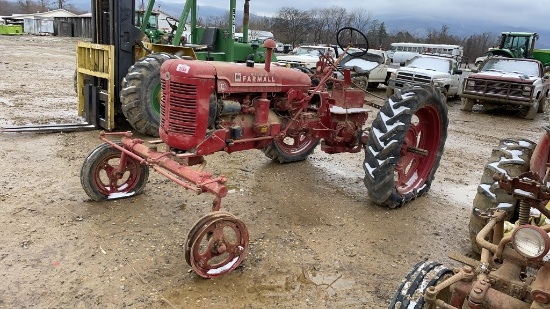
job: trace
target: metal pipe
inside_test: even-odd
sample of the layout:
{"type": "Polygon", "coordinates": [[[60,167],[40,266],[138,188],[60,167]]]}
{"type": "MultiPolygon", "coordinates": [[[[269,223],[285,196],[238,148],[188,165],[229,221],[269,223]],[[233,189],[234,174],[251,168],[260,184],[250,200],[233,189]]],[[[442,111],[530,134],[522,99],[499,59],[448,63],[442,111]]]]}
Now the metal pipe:
{"type": "Polygon", "coordinates": [[[242,43],[248,43],[248,39],[249,23],[249,1],[251,0],[245,0],[244,6],[243,21],[243,32],[242,43]]]}

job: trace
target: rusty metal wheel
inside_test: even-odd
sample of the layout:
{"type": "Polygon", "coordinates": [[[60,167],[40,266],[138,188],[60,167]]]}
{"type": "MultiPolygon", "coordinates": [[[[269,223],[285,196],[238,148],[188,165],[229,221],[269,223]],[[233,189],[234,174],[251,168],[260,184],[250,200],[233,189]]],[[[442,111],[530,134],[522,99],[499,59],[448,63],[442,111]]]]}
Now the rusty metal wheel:
{"type": "Polygon", "coordinates": [[[243,261],[247,251],[249,242],[249,235],[245,224],[233,215],[227,212],[221,211],[216,211],[208,214],[201,218],[191,230],[186,241],[185,252],[186,261],[199,276],[206,278],[213,278],[221,276],[237,268],[243,261]]]}
{"type": "Polygon", "coordinates": [[[315,148],[319,143],[320,139],[307,136],[304,132],[298,132],[294,134],[290,134],[283,138],[277,138],[273,140],[273,142],[262,150],[266,156],[275,161],[282,163],[287,163],[301,161],[307,159],[308,156],[312,154],[315,148]]]}
{"type": "Polygon", "coordinates": [[[365,171],[365,182],[369,196],[375,203],[392,208],[399,206],[416,197],[425,193],[429,190],[442,155],[447,135],[448,118],[446,104],[442,102],[439,90],[429,87],[414,87],[392,95],[386,102],[373,122],[365,151],[364,167],[365,171]]]}
{"type": "Polygon", "coordinates": [[[96,148],[87,156],[81,169],[80,178],[83,189],[91,199],[98,201],[109,199],[117,199],[137,195],[141,193],[146,185],[149,173],[148,166],[142,165],[135,159],[131,158],[109,144],[105,143],[96,148]]]}

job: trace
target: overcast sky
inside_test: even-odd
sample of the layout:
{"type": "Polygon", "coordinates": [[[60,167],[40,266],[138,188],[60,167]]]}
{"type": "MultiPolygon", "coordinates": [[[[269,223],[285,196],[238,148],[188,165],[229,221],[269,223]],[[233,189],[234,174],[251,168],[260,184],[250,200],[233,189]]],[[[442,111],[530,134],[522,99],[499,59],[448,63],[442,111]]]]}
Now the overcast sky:
{"type": "MultiPolygon", "coordinates": [[[[549,27],[550,11],[550,2],[543,0],[486,0],[482,1],[476,0],[324,0],[320,1],[312,0],[250,0],[250,10],[253,14],[270,16],[275,15],[279,9],[285,6],[306,10],[317,8],[327,8],[333,6],[343,7],[350,10],[359,7],[365,8],[372,13],[372,18],[378,18],[383,15],[407,16],[412,15],[460,17],[464,15],[465,19],[486,19],[511,26],[545,28],[549,27]]],[[[198,6],[205,5],[228,9],[229,0],[197,0],[198,6]]],[[[242,10],[245,0],[237,0],[237,10],[242,10]]],[[[167,2],[181,3],[181,0],[163,0],[167,2]]]]}

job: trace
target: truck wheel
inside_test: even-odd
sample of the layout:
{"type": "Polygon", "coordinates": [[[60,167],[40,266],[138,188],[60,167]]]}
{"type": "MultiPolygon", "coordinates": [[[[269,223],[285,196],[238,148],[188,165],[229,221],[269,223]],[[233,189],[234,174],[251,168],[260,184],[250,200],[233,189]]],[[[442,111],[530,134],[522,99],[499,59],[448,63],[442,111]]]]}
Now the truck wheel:
{"type": "Polygon", "coordinates": [[[120,94],[121,106],[123,112],[129,123],[139,132],[145,135],[159,137],[160,112],[160,97],[161,93],[160,72],[160,68],[163,62],[169,59],[177,59],[178,57],[174,55],[166,53],[153,53],[139,60],[129,68],[128,72],[122,82],[120,94]]]}
{"type": "Polygon", "coordinates": [[[262,149],[265,155],[269,158],[280,163],[288,163],[306,160],[307,157],[313,153],[315,148],[319,143],[320,139],[309,137],[300,133],[293,136],[288,136],[282,139],[276,137],[270,145],[262,149]]]}
{"type": "Polygon", "coordinates": [[[394,92],[392,88],[388,86],[386,86],[386,95],[388,98],[392,95],[393,95],[394,92]]]}
{"type": "Polygon", "coordinates": [[[368,84],[368,78],[365,76],[359,76],[352,79],[353,84],[358,88],[363,90],[367,89],[368,84]]]}
{"type": "MultiPolygon", "coordinates": [[[[402,281],[396,291],[389,305],[389,309],[405,309],[435,308],[435,306],[432,307],[428,304],[426,304],[423,296],[427,288],[438,284],[449,278],[453,275],[452,271],[439,263],[428,261],[422,261],[415,265],[402,281]]],[[[437,295],[437,299],[440,299],[450,304],[451,294],[449,288],[446,288],[437,295]]]]}
{"type": "Polygon", "coordinates": [[[377,204],[393,208],[400,206],[410,200],[425,193],[429,190],[442,155],[447,135],[448,118],[447,113],[447,106],[441,101],[440,90],[429,86],[416,87],[404,89],[401,95],[395,94],[388,99],[373,122],[365,150],[364,170],[366,175],[364,179],[368,192],[369,197],[377,204]]]}
{"type": "Polygon", "coordinates": [[[126,165],[121,175],[117,170],[120,164],[122,152],[106,143],[100,145],[96,148],[87,156],[81,169],[80,176],[81,185],[86,193],[92,200],[99,201],[110,199],[115,199],[133,196],[141,194],[145,187],[148,179],[149,170],[147,165],[141,165],[139,161],[126,155],[126,165]]]}
{"type": "Polygon", "coordinates": [[[544,113],[546,106],[547,96],[548,95],[544,94],[539,101],[538,108],[538,113],[544,113]]]}
{"type": "MultiPolygon", "coordinates": [[[[493,175],[498,172],[505,173],[511,177],[516,177],[525,172],[529,171],[531,157],[536,144],[531,141],[524,139],[502,139],[497,148],[493,149],[492,153],[484,169],[473,203],[469,224],[469,233],[471,245],[474,252],[481,253],[476,243],[476,237],[479,232],[486,224],[485,220],[480,217],[480,214],[485,212],[489,209],[499,206],[516,206],[518,200],[509,195],[505,190],[499,188],[498,183],[493,179],[493,175]]],[[[512,215],[506,219],[511,220],[512,215]]]]}
{"type": "Polygon", "coordinates": [[[380,83],[378,82],[368,82],[367,85],[368,88],[371,89],[377,89],[380,83]]]}
{"type": "Polygon", "coordinates": [[[532,106],[528,108],[528,109],[523,118],[529,120],[533,120],[538,112],[539,106],[539,101],[534,101],[532,106]]]}
{"type": "Polygon", "coordinates": [[[472,111],[473,109],[474,104],[474,100],[470,98],[461,98],[462,105],[461,108],[462,111],[472,111]]]}

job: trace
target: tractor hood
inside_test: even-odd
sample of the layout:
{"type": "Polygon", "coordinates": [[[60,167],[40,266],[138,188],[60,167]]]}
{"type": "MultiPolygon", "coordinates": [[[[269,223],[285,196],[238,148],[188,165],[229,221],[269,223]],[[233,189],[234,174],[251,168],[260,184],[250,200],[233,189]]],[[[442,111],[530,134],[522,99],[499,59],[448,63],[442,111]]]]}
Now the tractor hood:
{"type": "Polygon", "coordinates": [[[541,78],[539,77],[526,75],[526,74],[511,73],[503,72],[483,72],[479,73],[470,74],[467,78],[474,79],[479,79],[498,80],[517,83],[531,84],[541,78]]]}
{"type": "Polygon", "coordinates": [[[212,61],[203,61],[174,59],[165,61],[161,68],[161,78],[166,80],[167,75],[171,82],[187,83],[185,79],[195,79],[212,80],[216,79],[217,93],[259,92],[281,92],[285,93],[292,89],[307,92],[311,86],[311,80],[308,75],[297,70],[272,65],[269,72],[265,70],[265,64],[257,64],[253,67],[235,63],[212,61]]]}

